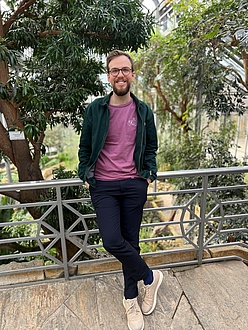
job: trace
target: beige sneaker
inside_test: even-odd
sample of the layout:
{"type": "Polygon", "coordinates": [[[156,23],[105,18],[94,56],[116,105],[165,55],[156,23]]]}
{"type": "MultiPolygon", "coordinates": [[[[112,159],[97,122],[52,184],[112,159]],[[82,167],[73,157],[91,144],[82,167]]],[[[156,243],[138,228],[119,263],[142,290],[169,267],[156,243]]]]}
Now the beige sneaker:
{"type": "Polygon", "coordinates": [[[161,271],[157,270],[154,270],[153,273],[153,280],[152,284],[144,286],[144,295],[141,307],[142,311],[144,315],[148,315],[152,313],[154,310],[156,306],[157,300],[157,291],[161,284],[163,279],[163,275],[161,271]]]}
{"type": "Polygon", "coordinates": [[[129,299],[125,299],[124,297],[123,302],[123,304],[126,310],[128,325],[129,330],[143,330],[144,328],[144,322],[142,313],[140,307],[138,303],[137,298],[129,299]]]}

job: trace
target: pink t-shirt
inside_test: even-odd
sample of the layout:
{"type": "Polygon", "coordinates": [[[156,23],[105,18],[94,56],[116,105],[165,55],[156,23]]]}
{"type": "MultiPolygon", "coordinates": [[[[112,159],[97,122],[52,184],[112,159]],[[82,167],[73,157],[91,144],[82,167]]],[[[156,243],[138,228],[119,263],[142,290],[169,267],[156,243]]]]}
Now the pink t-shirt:
{"type": "Polygon", "coordinates": [[[139,177],[137,170],[135,166],[135,162],[133,157],[135,146],[137,123],[136,105],[132,98],[130,102],[124,105],[118,106],[109,105],[110,113],[110,121],[108,133],[105,143],[96,163],[94,175],[96,179],[106,181],[127,179],[130,178],[139,177]]]}

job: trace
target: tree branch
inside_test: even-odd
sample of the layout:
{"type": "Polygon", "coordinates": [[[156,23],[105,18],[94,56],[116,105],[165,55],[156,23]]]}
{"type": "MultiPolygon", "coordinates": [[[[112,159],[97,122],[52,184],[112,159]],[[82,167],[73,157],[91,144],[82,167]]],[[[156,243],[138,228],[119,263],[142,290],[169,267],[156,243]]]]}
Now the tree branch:
{"type": "Polygon", "coordinates": [[[242,56],[244,69],[245,76],[245,80],[247,91],[248,89],[248,59],[247,52],[244,50],[241,51],[242,56]]]}
{"type": "MultiPolygon", "coordinates": [[[[3,125],[1,121],[0,124],[0,148],[7,157],[13,162],[14,162],[14,157],[11,142],[10,142],[6,128],[3,125]]],[[[1,105],[1,100],[0,102],[0,107],[1,105]]]]}
{"type": "MultiPolygon", "coordinates": [[[[245,79],[244,81],[242,77],[238,72],[238,71],[233,68],[227,67],[225,65],[221,64],[221,67],[226,70],[230,72],[232,72],[237,76],[239,81],[246,89],[248,92],[248,71],[247,60],[248,60],[246,51],[241,49],[241,53],[243,61],[243,64],[245,79]]],[[[216,59],[215,49],[220,47],[221,46],[226,48],[231,47],[238,47],[240,43],[240,42],[236,37],[234,33],[232,36],[232,40],[228,43],[227,43],[223,41],[219,42],[218,45],[216,45],[212,44],[214,56],[216,59]]],[[[241,63],[240,62],[242,68],[242,61],[241,63]]],[[[231,54],[227,55],[230,56],[230,55],[231,54]]]]}
{"type": "Polygon", "coordinates": [[[38,37],[42,38],[48,35],[59,35],[64,31],[56,30],[48,30],[44,31],[40,33],[39,33],[38,37]]]}
{"type": "Polygon", "coordinates": [[[12,24],[16,21],[17,17],[24,13],[24,12],[36,2],[36,0],[23,0],[19,5],[17,9],[9,18],[3,26],[3,31],[4,35],[8,32],[12,24]]]}
{"type": "MultiPolygon", "coordinates": [[[[39,246],[35,246],[29,247],[21,245],[15,242],[11,242],[13,243],[9,243],[1,244],[0,249],[0,250],[5,249],[9,250],[15,252],[13,251],[18,251],[23,253],[28,252],[33,252],[40,251],[40,250],[39,246]]],[[[49,243],[43,243],[44,247],[48,246],[49,243]]]]}
{"type": "Polygon", "coordinates": [[[247,91],[248,91],[248,83],[247,85],[246,81],[244,81],[242,77],[235,69],[230,67],[226,67],[225,65],[221,64],[221,67],[226,70],[233,73],[237,76],[239,83],[244,86],[247,91]]]}
{"type": "Polygon", "coordinates": [[[3,37],[4,36],[3,29],[3,22],[2,18],[1,5],[0,7],[0,37],[3,37]]]}
{"type": "Polygon", "coordinates": [[[3,195],[9,197],[17,201],[20,201],[20,193],[15,191],[8,191],[4,192],[4,191],[0,193],[3,195]]]}
{"type": "Polygon", "coordinates": [[[159,95],[163,102],[164,106],[164,110],[172,114],[174,118],[175,118],[177,122],[181,124],[181,118],[171,107],[168,100],[164,95],[161,89],[161,86],[159,81],[157,81],[157,85],[152,86],[155,87],[157,91],[158,96],[159,95]]]}
{"type": "Polygon", "coordinates": [[[45,136],[44,132],[41,132],[39,138],[38,136],[38,141],[35,143],[34,148],[35,149],[34,156],[34,165],[36,164],[38,166],[40,161],[41,151],[41,146],[44,140],[45,136]]]}

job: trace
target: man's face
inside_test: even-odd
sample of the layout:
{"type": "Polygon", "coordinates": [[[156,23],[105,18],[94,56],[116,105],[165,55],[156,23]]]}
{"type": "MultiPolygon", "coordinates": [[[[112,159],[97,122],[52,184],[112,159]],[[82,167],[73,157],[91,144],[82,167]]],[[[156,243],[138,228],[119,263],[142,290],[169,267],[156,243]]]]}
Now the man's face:
{"type": "MultiPolygon", "coordinates": [[[[118,96],[123,96],[129,93],[131,85],[131,83],[134,81],[135,75],[130,69],[130,74],[124,75],[121,70],[116,77],[113,77],[111,73],[108,73],[108,82],[112,85],[114,93],[118,96]]],[[[122,55],[111,60],[109,64],[109,72],[113,69],[118,69],[127,68],[131,69],[131,65],[130,61],[126,56],[122,55]]]]}

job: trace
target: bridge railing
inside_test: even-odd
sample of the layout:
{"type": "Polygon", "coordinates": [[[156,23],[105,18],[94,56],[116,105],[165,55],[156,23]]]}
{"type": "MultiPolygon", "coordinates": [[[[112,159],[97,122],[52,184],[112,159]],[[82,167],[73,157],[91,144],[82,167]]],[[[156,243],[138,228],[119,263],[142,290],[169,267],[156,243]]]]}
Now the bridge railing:
{"type": "MultiPolygon", "coordinates": [[[[224,248],[238,246],[242,249],[248,249],[247,239],[248,235],[248,204],[247,183],[240,184],[215,186],[210,179],[216,176],[235,175],[248,173],[248,166],[163,172],[158,173],[158,179],[149,190],[147,202],[144,209],[144,221],[142,222],[140,243],[143,258],[157,259],[160,267],[171,267],[189,265],[236,258],[248,263],[247,259],[234,254],[214,257],[209,255],[206,251],[224,248]],[[168,180],[183,178],[196,178],[197,185],[189,189],[178,190],[167,184],[168,180]],[[233,190],[242,191],[242,199],[229,199],[228,197],[233,190]],[[168,258],[168,255],[176,255],[185,253],[191,254],[191,258],[168,258]],[[235,224],[229,228],[226,222],[235,224]],[[245,222],[245,226],[238,225],[245,222]],[[241,238],[237,241],[236,236],[241,238]]],[[[82,276],[90,276],[90,271],[85,272],[81,270],[91,265],[91,271],[97,263],[114,261],[114,258],[104,251],[101,241],[96,244],[92,244],[95,236],[99,234],[98,228],[89,226],[89,222],[96,220],[96,214],[84,214],[79,211],[78,205],[91,203],[90,198],[64,199],[62,191],[65,187],[80,186],[83,182],[79,179],[64,179],[47,181],[0,184],[0,196],[10,192],[30,190],[44,190],[53,188],[55,192],[52,200],[46,200],[33,203],[20,203],[16,202],[0,206],[0,210],[16,210],[34,208],[43,208],[44,210],[39,218],[34,219],[30,217],[6,222],[0,218],[0,262],[1,266],[0,277],[19,274],[32,271],[51,271],[62,270],[62,276],[66,280],[82,276]],[[9,267],[3,268],[7,262],[16,261],[19,265],[24,261],[38,259],[45,261],[34,266],[29,263],[25,268],[19,267],[9,267]],[[65,226],[65,211],[70,211],[74,220],[69,226],[65,226]],[[56,219],[51,222],[51,213],[56,211],[56,219]],[[55,253],[55,247],[60,249],[60,255],[55,253]],[[14,245],[23,246],[22,252],[14,245]],[[20,235],[20,226],[22,226],[22,234],[20,235]],[[35,248],[31,245],[36,241],[35,248]],[[4,235],[9,231],[11,235],[4,235]],[[82,269],[76,273],[75,269],[82,269]]],[[[44,277],[44,281],[52,279],[44,277]]],[[[106,269],[101,273],[107,273],[106,269]]]]}

